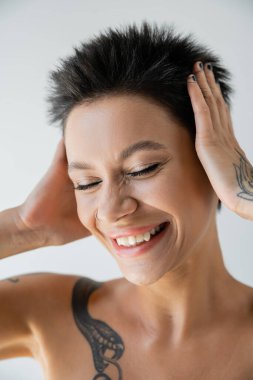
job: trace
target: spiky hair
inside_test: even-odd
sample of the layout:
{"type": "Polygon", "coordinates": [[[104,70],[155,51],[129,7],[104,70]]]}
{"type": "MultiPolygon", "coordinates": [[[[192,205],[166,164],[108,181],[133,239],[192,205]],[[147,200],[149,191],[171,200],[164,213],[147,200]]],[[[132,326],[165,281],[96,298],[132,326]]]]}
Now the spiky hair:
{"type": "MultiPolygon", "coordinates": [[[[63,132],[65,128],[67,118],[71,110],[77,105],[85,102],[89,103],[99,98],[112,94],[138,94],[152,99],[165,108],[169,114],[173,114],[189,132],[194,142],[196,133],[193,109],[187,89],[187,76],[192,73],[193,66],[196,61],[211,62],[216,80],[219,81],[223,97],[230,108],[231,104],[230,97],[233,91],[229,82],[231,74],[221,63],[220,58],[208,48],[198,43],[192,34],[184,36],[175,32],[174,26],[165,24],[158,27],[156,23],[151,24],[144,20],[138,29],[135,23],[115,29],[109,28],[85,42],[81,43],[80,47],[74,47],[75,54],[61,60],[61,65],[49,72],[49,94],[46,99],[49,104],[48,113],[49,123],[59,122],[63,132]]],[[[222,206],[219,200],[218,209],[222,206]]]]}

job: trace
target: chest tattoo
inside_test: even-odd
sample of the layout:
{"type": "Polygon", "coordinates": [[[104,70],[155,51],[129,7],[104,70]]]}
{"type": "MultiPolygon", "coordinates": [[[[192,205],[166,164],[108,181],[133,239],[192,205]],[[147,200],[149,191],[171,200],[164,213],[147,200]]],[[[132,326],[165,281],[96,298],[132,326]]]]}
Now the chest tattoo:
{"type": "Polygon", "coordinates": [[[75,321],[83,336],[86,338],[90,345],[92,352],[94,365],[97,373],[93,378],[93,380],[113,380],[103,371],[110,365],[114,365],[118,371],[118,380],[122,380],[122,370],[118,362],[117,362],[123,354],[125,349],[124,344],[120,336],[106,323],[100,320],[92,318],[89,313],[87,306],[89,297],[93,291],[100,287],[101,283],[81,276],[76,282],[73,289],[72,300],[72,308],[75,321]]]}

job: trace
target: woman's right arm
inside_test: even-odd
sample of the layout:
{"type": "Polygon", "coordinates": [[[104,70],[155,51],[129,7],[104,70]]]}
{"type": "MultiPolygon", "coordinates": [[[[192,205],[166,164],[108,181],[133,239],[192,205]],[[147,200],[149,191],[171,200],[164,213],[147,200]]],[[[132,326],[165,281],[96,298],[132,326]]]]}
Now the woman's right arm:
{"type": "MultiPolygon", "coordinates": [[[[58,145],[52,162],[46,173],[29,195],[23,204],[0,212],[0,259],[19,253],[46,246],[55,245],[60,245],[92,235],[82,224],[78,217],[73,186],[68,176],[64,142],[62,138],[58,145]]],[[[35,273],[12,279],[0,280],[0,359],[21,356],[32,356],[37,348],[37,341],[34,336],[34,326],[40,327],[44,322],[43,311],[48,311],[48,306],[44,307],[43,300],[47,301],[50,297],[54,297],[54,292],[57,287],[53,282],[57,276],[53,274],[39,276],[35,273]]]]}
{"type": "Polygon", "coordinates": [[[38,359],[43,349],[43,344],[51,339],[52,335],[52,326],[63,318],[69,311],[71,297],[73,285],[79,276],[69,275],[54,273],[30,273],[0,280],[0,360],[17,357],[31,357],[38,359]]]}
{"type": "Polygon", "coordinates": [[[42,247],[46,245],[43,236],[43,234],[38,231],[32,230],[27,228],[22,221],[19,216],[19,206],[9,209],[0,212],[0,259],[23,252],[42,247]]]}
{"type": "Polygon", "coordinates": [[[72,183],[67,173],[67,162],[63,137],[58,144],[53,160],[45,175],[29,195],[22,205],[0,212],[0,259],[8,256],[38,248],[53,245],[62,245],[75,240],[92,235],[81,223],[78,217],[74,192],[72,183]]]}

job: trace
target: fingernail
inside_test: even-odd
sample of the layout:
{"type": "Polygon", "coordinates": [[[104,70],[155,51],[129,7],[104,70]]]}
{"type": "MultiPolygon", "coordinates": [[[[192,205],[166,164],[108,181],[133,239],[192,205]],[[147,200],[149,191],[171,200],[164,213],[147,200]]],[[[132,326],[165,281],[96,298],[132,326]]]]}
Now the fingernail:
{"type": "Polygon", "coordinates": [[[211,71],[213,71],[213,68],[211,63],[207,63],[207,68],[211,71]]]}
{"type": "Polygon", "coordinates": [[[202,62],[199,62],[198,65],[201,70],[203,70],[203,66],[202,62]]]}
{"type": "Polygon", "coordinates": [[[195,81],[196,81],[196,76],[193,74],[192,74],[189,76],[188,77],[189,82],[190,80],[195,81]]]}

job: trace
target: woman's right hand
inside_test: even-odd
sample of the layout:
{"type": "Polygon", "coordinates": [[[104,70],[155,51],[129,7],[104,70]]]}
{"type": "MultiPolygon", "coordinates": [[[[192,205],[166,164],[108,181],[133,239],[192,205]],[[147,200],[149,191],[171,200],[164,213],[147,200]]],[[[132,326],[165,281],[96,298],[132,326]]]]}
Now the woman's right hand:
{"type": "Polygon", "coordinates": [[[67,160],[65,150],[64,138],[60,139],[52,163],[44,176],[29,195],[23,204],[17,208],[18,216],[22,227],[39,234],[45,246],[54,245],[60,245],[82,238],[86,237],[91,235],[90,231],[83,226],[78,218],[76,202],[72,183],[67,172],[67,160]]]}

